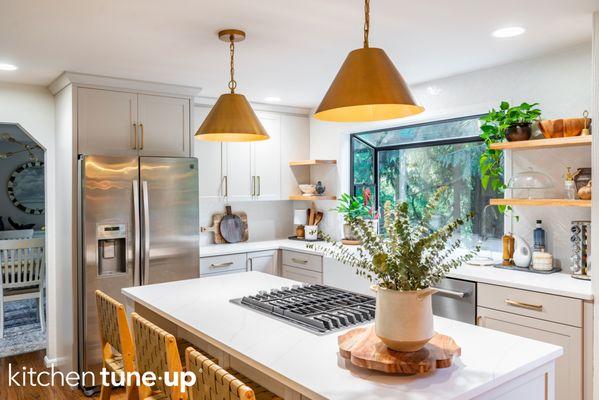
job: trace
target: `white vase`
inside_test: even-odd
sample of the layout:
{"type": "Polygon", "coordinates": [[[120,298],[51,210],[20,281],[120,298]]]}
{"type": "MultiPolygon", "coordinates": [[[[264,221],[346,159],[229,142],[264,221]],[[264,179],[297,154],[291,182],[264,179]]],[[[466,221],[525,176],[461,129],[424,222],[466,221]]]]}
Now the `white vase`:
{"type": "Polygon", "coordinates": [[[404,352],[416,352],[426,345],[434,335],[432,306],[431,295],[437,291],[433,288],[411,291],[398,291],[373,286],[372,288],[376,293],[375,333],[387,346],[393,350],[404,352]]]}
{"type": "Polygon", "coordinates": [[[513,260],[514,264],[518,267],[524,268],[528,268],[531,263],[532,255],[531,249],[527,242],[520,236],[514,235],[515,242],[514,247],[514,251],[513,260]]]}

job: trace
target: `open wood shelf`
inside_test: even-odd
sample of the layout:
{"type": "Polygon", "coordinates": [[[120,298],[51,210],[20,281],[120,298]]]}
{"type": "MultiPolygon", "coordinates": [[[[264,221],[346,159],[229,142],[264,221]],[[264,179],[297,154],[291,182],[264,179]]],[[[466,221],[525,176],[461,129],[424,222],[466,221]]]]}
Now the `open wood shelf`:
{"type": "Polygon", "coordinates": [[[578,207],[584,207],[591,208],[591,200],[580,200],[558,199],[526,199],[504,198],[497,198],[489,200],[491,205],[521,206],[555,206],[578,207]]]}
{"type": "Polygon", "coordinates": [[[296,195],[292,195],[294,196],[289,196],[289,200],[307,201],[326,200],[337,200],[336,196],[310,196],[296,195]]]}
{"type": "Polygon", "coordinates": [[[335,160],[318,160],[314,159],[316,160],[309,160],[291,161],[289,162],[289,166],[302,166],[321,165],[332,165],[337,163],[337,161],[335,160]]]}
{"type": "Polygon", "coordinates": [[[495,143],[491,144],[490,148],[497,150],[508,150],[531,149],[535,149],[559,147],[565,147],[584,146],[592,144],[592,135],[587,136],[580,136],[545,139],[537,139],[520,141],[495,143]]]}

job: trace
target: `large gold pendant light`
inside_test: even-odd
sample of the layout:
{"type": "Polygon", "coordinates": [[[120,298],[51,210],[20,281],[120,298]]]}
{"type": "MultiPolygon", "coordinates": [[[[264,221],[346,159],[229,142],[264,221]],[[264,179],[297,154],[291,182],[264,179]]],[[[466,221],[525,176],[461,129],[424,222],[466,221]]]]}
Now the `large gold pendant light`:
{"type": "Polygon", "coordinates": [[[361,122],[391,119],[410,116],[425,111],[422,106],[417,105],[406,83],[389,58],[383,50],[378,48],[370,48],[368,40],[370,21],[370,0],[365,0],[364,47],[350,52],[314,115],[315,118],[326,121],[345,122],[361,122]]]}
{"type": "Polygon", "coordinates": [[[264,140],[269,139],[269,136],[251,107],[245,96],[235,93],[237,84],[234,78],[234,44],[245,39],[245,33],[239,30],[229,29],[218,32],[219,39],[230,43],[230,80],[228,85],[230,93],[222,94],[217,101],[195,135],[200,140],[224,142],[240,142],[264,140]]]}

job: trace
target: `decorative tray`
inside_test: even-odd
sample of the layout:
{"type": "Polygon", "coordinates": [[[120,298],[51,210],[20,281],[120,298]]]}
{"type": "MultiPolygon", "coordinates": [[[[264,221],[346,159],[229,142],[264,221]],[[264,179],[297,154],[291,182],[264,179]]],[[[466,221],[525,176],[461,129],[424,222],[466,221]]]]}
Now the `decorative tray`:
{"type": "Polygon", "coordinates": [[[439,368],[447,368],[451,366],[455,358],[461,355],[461,349],[451,337],[437,333],[433,337],[423,348],[415,352],[400,352],[389,349],[376,335],[374,331],[374,325],[364,327],[357,327],[338,337],[338,346],[341,357],[346,359],[354,365],[371,370],[375,370],[387,373],[409,375],[428,374],[439,368]]]}
{"type": "Polygon", "coordinates": [[[320,239],[312,240],[308,240],[301,238],[296,237],[298,236],[291,236],[287,238],[290,240],[300,241],[307,242],[322,242],[323,240],[319,238],[320,239]]]}
{"type": "Polygon", "coordinates": [[[506,266],[505,266],[501,264],[494,264],[493,267],[496,268],[510,270],[514,270],[518,271],[534,273],[543,274],[551,274],[556,273],[561,271],[563,270],[559,267],[554,266],[552,270],[543,271],[541,270],[535,270],[531,267],[518,267],[514,265],[506,266]]]}

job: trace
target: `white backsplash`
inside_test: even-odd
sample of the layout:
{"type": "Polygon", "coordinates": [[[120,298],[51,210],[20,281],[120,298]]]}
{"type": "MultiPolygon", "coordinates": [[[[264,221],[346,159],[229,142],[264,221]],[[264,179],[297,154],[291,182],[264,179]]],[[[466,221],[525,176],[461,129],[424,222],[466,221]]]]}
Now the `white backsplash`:
{"type": "MultiPolygon", "coordinates": [[[[513,226],[505,227],[523,238],[532,247],[536,219],[543,220],[543,227],[546,231],[547,251],[551,253],[560,264],[564,272],[569,272],[570,242],[570,231],[571,221],[578,220],[591,220],[591,208],[565,207],[516,207],[515,212],[519,217],[519,221],[513,221],[513,226]]],[[[588,147],[574,147],[576,148],[546,149],[531,150],[512,152],[513,173],[518,173],[531,169],[547,174],[552,180],[554,184],[554,189],[546,191],[543,197],[564,198],[564,175],[569,165],[574,172],[578,168],[591,166],[591,153],[588,147]]],[[[515,193],[519,197],[525,197],[526,193],[515,193]]]]}
{"type": "MultiPolygon", "coordinates": [[[[200,199],[200,226],[204,227],[208,227],[212,226],[212,216],[216,213],[223,213],[225,210],[225,205],[230,205],[233,212],[238,211],[243,211],[247,213],[248,219],[249,241],[261,241],[285,238],[293,234],[293,203],[289,201],[258,201],[236,202],[225,202],[217,200],[208,200],[200,199]]],[[[214,243],[213,233],[200,233],[200,246],[203,246],[214,243]]]]}

